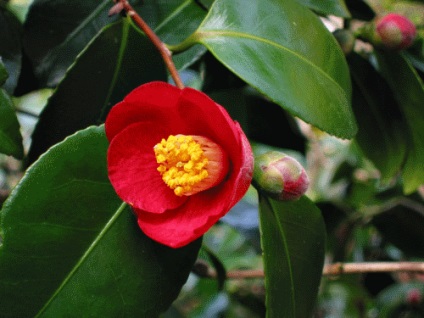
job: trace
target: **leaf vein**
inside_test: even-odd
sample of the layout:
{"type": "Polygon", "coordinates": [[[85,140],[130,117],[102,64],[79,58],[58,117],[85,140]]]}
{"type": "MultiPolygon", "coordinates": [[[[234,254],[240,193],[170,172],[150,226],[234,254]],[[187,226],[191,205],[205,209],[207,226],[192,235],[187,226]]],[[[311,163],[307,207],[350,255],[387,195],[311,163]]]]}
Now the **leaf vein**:
{"type": "Polygon", "coordinates": [[[187,0],[180,5],[169,15],[155,28],[155,32],[159,32],[160,29],[168,23],[176,16],[184,10],[190,4],[192,0],[187,0]]]}
{"type": "Polygon", "coordinates": [[[70,280],[79,268],[85,261],[100,241],[105,235],[121,214],[126,208],[126,203],[122,203],[113,216],[105,225],[91,245],[89,246],[87,250],[82,256],[66,277],[62,283],[56,290],[52,296],[40,310],[35,317],[40,317],[41,315],[48,307],[53,301],[59,293],[65,286],[70,280]]]}
{"type": "MultiPolygon", "coordinates": [[[[292,267],[290,253],[289,248],[287,244],[287,240],[282,222],[281,221],[275,214],[274,209],[270,208],[274,215],[274,217],[277,221],[277,224],[282,236],[282,240],[284,248],[284,251],[286,255],[290,280],[291,285],[290,288],[292,292],[291,293],[291,297],[293,313],[293,317],[295,316],[296,310],[295,291],[294,284],[292,267]]],[[[272,207],[271,203],[270,206],[272,207]]]]}

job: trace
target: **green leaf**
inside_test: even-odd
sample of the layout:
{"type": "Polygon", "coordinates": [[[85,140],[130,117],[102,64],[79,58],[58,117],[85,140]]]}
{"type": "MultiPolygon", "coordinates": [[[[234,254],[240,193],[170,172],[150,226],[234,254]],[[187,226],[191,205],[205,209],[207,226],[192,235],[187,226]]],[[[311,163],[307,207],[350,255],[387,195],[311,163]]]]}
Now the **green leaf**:
{"type": "Polygon", "coordinates": [[[12,0],[14,1],[5,0],[1,0],[2,2],[6,2],[7,4],[7,8],[17,17],[19,21],[24,22],[30,5],[32,1],[28,0],[18,1],[12,0]]]}
{"type": "Polygon", "coordinates": [[[404,191],[407,195],[413,192],[421,185],[424,184],[424,170],[422,167],[424,160],[424,106],[424,86],[422,80],[409,62],[401,54],[385,52],[376,52],[379,68],[383,76],[391,87],[395,97],[406,120],[407,131],[410,135],[410,142],[408,146],[408,152],[402,174],[404,186],[404,191]]]}
{"type": "Polygon", "coordinates": [[[0,89],[0,153],[11,155],[20,160],[23,156],[23,150],[22,137],[20,133],[20,126],[18,121],[16,115],[11,99],[3,89],[0,89]]]}
{"type": "Polygon", "coordinates": [[[350,14],[344,1],[345,0],[329,0],[325,1],[319,0],[296,0],[300,3],[313,10],[325,15],[333,15],[346,18],[350,18],[350,14]]]}
{"type": "Polygon", "coordinates": [[[324,261],[326,232],[324,223],[319,209],[305,196],[296,201],[279,202],[260,195],[260,218],[265,275],[266,295],[267,317],[303,318],[311,316],[317,295],[324,261]]]}
{"type": "Polygon", "coordinates": [[[186,280],[200,247],[200,240],[180,249],[172,249],[154,242],[142,233],[131,211],[116,195],[108,180],[106,164],[106,153],[108,144],[103,127],[91,127],[72,136],[53,147],[32,166],[4,204],[0,221],[2,241],[0,252],[0,312],[7,317],[59,317],[74,316],[113,317],[121,316],[136,317],[156,317],[169,306],[176,297],[182,285],[186,280]]]}
{"type": "Polygon", "coordinates": [[[375,165],[380,171],[384,181],[388,181],[399,172],[404,162],[406,155],[408,146],[407,141],[409,136],[406,132],[406,125],[398,104],[394,98],[391,89],[384,80],[371,65],[357,54],[351,53],[348,59],[352,76],[353,88],[353,107],[359,126],[358,133],[356,139],[359,145],[365,154],[375,165]]]}
{"type": "MultiPolygon", "coordinates": [[[[103,27],[116,21],[116,16],[110,18],[107,13],[113,5],[112,0],[75,0],[71,2],[64,0],[49,1],[45,0],[34,0],[30,8],[25,25],[25,47],[32,62],[36,67],[35,71],[42,85],[56,86],[65,74],[66,70],[71,66],[77,56],[91,40],[103,27]],[[58,18],[67,23],[58,23],[58,18]]],[[[198,26],[205,16],[205,12],[191,0],[172,0],[170,1],[149,1],[144,4],[140,1],[135,1],[134,7],[148,24],[163,40],[172,43],[181,41],[191,34],[198,26]]],[[[200,45],[177,57],[178,65],[182,68],[195,60],[205,51],[200,45]]]]}
{"type": "Polygon", "coordinates": [[[90,125],[103,122],[111,107],[118,102],[133,89],[144,83],[156,80],[166,81],[167,77],[163,62],[158,52],[145,36],[140,33],[136,27],[132,25],[128,18],[105,28],[91,43],[79,57],[57,89],[42,113],[33,135],[31,148],[28,158],[30,162],[34,162],[37,158],[51,146],[73,133],[90,125]]]}
{"type": "Polygon", "coordinates": [[[250,1],[238,0],[232,1],[216,0],[204,21],[196,32],[185,44],[191,45],[193,41],[204,44],[225,66],[248,83],[296,116],[329,133],[344,138],[352,138],[356,132],[356,125],[350,105],[351,88],[347,64],[344,56],[334,38],[314,13],[292,0],[254,0],[250,1]]]}
{"type": "Polygon", "coordinates": [[[16,87],[21,70],[22,56],[22,43],[21,39],[22,31],[22,27],[18,19],[0,3],[0,61],[2,61],[9,75],[3,88],[11,95],[16,87]]]}

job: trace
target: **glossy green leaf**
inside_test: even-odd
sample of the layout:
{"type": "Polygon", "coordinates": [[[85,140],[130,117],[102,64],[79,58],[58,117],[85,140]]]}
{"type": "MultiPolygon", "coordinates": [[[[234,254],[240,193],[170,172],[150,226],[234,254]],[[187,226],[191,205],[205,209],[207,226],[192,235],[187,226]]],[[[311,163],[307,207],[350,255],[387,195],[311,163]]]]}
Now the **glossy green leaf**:
{"type": "Polygon", "coordinates": [[[79,57],[57,89],[42,113],[33,135],[33,140],[29,155],[29,161],[33,162],[52,145],[62,140],[67,136],[90,125],[100,123],[104,121],[108,112],[113,105],[123,99],[131,90],[144,83],[156,80],[162,80],[166,81],[167,77],[163,62],[155,47],[131,23],[128,18],[105,28],[79,57]]]}
{"type": "Polygon", "coordinates": [[[404,191],[407,195],[413,192],[421,185],[424,184],[424,171],[423,167],[424,157],[424,94],[424,84],[414,68],[401,54],[385,52],[376,52],[379,68],[383,76],[391,87],[395,97],[406,120],[407,131],[410,135],[410,142],[408,146],[408,151],[405,164],[403,168],[402,176],[404,185],[404,191]]]}
{"type": "Polygon", "coordinates": [[[356,139],[360,147],[368,158],[371,160],[380,171],[384,181],[389,181],[393,176],[399,172],[404,162],[408,146],[407,141],[410,136],[406,133],[406,125],[397,103],[390,88],[384,80],[371,65],[371,64],[353,52],[348,59],[351,71],[353,86],[353,109],[357,119],[359,128],[356,139]]]}
{"type": "Polygon", "coordinates": [[[317,295],[324,261],[326,232],[324,223],[320,211],[308,198],[304,197],[297,201],[281,202],[260,196],[260,218],[265,276],[266,294],[267,317],[306,318],[311,316],[317,295]]]}
{"type": "Polygon", "coordinates": [[[333,15],[346,18],[350,18],[350,14],[344,1],[345,0],[329,0],[325,1],[319,0],[297,0],[298,2],[319,13],[326,15],[333,15]]]}
{"type": "Polygon", "coordinates": [[[382,211],[373,217],[372,222],[383,235],[385,239],[392,243],[408,255],[418,257],[424,257],[424,233],[422,230],[422,224],[424,224],[424,216],[422,212],[424,209],[424,205],[410,199],[402,199],[390,209],[382,211]]]}
{"type": "Polygon", "coordinates": [[[14,156],[16,158],[21,159],[23,156],[23,150],[22,137],[20,133],[20,126],[18,121],[16,115],[11,99],[3,89],[0,89],[0,153],[14,156]]]}
{"type": "MultiPolygon", "coordinates": [[[[112,0],[75,0],[71,2],[64,0],[49,1],[45,0],[35,0],[31,5],[25,25],[25,47],[32,62],[36,67],[36,73],[42,85],[55,86],[63,77],[68,67],[71,66],[77,56],[98,32],[105,26],[114,22],[119,16],[108,17],[108,11],[113,5],[112,0]],[[67,23],[58,23],[58,17],[62,20],[67,23]]],[[[131,1],[136,9],[149,25],[160,36],[162,40],[171,43],[182,41],[194,31],[203,19],[206,13],[193,1],[169,0],[165,1],[131,1]]],[[[177,57],[180,67],[186,66],[199,57],[205,51],[201,47],[193,48],[177,57]]]]}
{"type": "Polygon", "coordinates": [[[356,132],[356,125],[350,105],[351,88],[348,69],[344,56],[334,38],[315,14],[293,0],[254,0],[250,1],[238,0],[232,1],[216,0],[204,21],[194,35],[185,43],[190,46],[193,41],[204,44],[225,66],[248,83],[296,116],[329,133],[344,138],[352,138],[356,132]]]}
{"type": "Polygon", "coordinates": [[[17,84],[21,69],[22,57],[22,43],[21,39],[22,33],[22,27],[18,19],[0,3],[0,60],[4,65],[9,75],[3,87],[9,94],[12,94],[17,84]]]}
{"type": "Polygon", "coordinates": [[[91,127],[72,136],[53,147],[32,166],[4,204],[0,221],[2,241],[0,248],[0,310],[2,317],[68,317],[72,316],[111,317],[156,317],[169,306],[176,297],[182,285],[186,280],[200,247],[200,240],[180,249],[172,249],[154,242],[142,233],[131,211],[116,195],[108,180],[106,164],[106,153],[108,144],[103,127],[91,127]]]}

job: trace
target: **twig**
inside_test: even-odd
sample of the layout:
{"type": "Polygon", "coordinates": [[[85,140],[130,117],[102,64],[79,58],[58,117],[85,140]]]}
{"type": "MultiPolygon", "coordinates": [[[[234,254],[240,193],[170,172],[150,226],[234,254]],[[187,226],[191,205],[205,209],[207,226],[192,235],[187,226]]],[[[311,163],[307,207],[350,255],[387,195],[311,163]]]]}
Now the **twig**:
{"type": "Polygon", "coordinates": [[[245,270],[241,271],[231,271],[227,272],[227,278],[230,279],[236,279],[253,278],[264,277],[264,273],[263,270],[245,270]]]}
{"type": "MultiPolygon", "coordinates": [[[[376,272],[420,272],[424,273],[424,262],[365,262],[363,263],[337,263],[325,265],[323,271],[323,275],[328,276],[333,276],[347,274],[352,274],[376,272]]],[[[227,271],[227,279],[263,278],[265,276],[263,270],[235,270],[233,271],[227,271]]],[[[216,274],[213,269],[209,269],[202,277],[207,278],[216,278],[216,274]]]]}
{"type": "Polygon", "coordinates": [[[115,14],[120,9],[124,10],[131,18],[137,26],[139,26],[150,40],[156,47],[160,53],[175,83],[178,88],[183,89],[184,85],[179,75],[174,63],[172,59],[172,55],[170,51],[154,32],[138,14],[129,3],[127,0],[113,0],[117,4],[111,9],[110,13],[115,14]]]}
{"type": "Polygon", "coordinates": [[[372,272],[424,272],[424,262],[365,262],[363,263],[341,263],[329,264],[325,266],[323,271],[323,275],[333,275],[352,274],[372,272]]]}

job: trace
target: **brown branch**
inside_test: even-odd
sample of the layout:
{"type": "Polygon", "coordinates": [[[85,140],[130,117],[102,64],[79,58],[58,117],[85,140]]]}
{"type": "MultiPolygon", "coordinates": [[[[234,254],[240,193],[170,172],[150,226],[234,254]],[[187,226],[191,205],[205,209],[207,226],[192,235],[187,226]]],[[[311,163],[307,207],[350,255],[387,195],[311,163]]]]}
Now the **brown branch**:
{"type": "MultiPolygon", "coordinates": [[[[324,265],[323,275],[327,276],[331,276],[347,274],[352,274],[376,272],[420,272],[424,273],[424,262],[366,262],[362,263],[337,263],[324,265]]],[[[233,271],[227,271],[227,279],[263,278],[265,276],[263,270],[235,270],[233,271]]],[[[204,276],[200,275],[205,278],[216,278],[216,274],[213,269],[209,269],[204,276]]]]}
{"type": "Polygon", "coordinates": [[[178,88],[183,89],[184,85],[180,77],[178,72],[172,59],[172,55],[170,51],[154,32],[138,14],[129,3],[127,0],[113,0],[117,4],[110,10],[110,14],[114,14],[121,9],[125,11],[131,18],[137,26],[139,26],[150,40],[155,46],[158,50],[162,57],[175,83],[178,88]]]}
{"type": "Polygon", "coordinates": [[[424,262],[365,262],[363,263],[341,263],[329,264],[325,266],[323,271],[323,275],[332,275],[353,274],[371,272],[424,272],[424,262]]]}
{"type": "Polygon", "coordinates": [[[227,275],[226,275],[228,279],[236,279],[253,278],[264,277],[264,273],[263,270],[244,270],[242,271],[231,271],[227,272],[227,275]]]}

